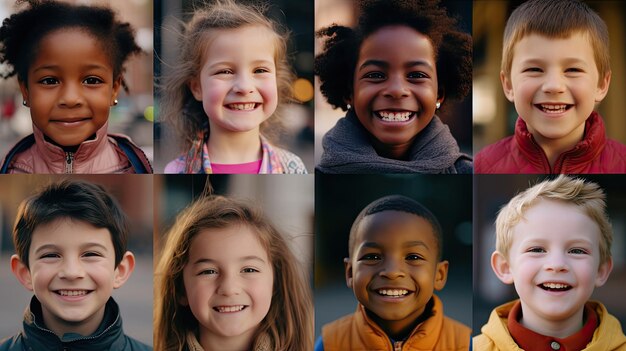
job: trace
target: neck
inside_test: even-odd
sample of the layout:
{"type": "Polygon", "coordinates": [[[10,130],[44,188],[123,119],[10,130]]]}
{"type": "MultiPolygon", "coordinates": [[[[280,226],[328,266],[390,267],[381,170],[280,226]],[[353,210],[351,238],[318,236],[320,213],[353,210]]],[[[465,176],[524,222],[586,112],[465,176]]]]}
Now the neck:
{"type": "Polygon", "coordinates": [[[212,163],[225,164],[237,164],[256,161],[262,158],[262,153],[259,129],[253,131],[230,133],[220,132],[214,133],[212,130],[208,141],[209,156],[212,163]]]}
{"type": "Polygon", "coordinates": [[[84,336],[89,336],[95,332],[104,318],[105,306],[104,306],[94,314],[88,317],[87,319],[74,322],[64,320],[55,315],[42,306],[43,321],[47,329],[53,332],[61,338],[65,333],[75,333],[84,336]]]}
{"type": "Polygon", "coordinates": [[[551,139],[543,136],[531,129],[530,125],[527,125],[529,131],[535,140],[545,153],[549,162],[551,168],[553,168],[558,157],[563,153],[574,148],[577,143],[583,140],[585,129],[585,123],[583,123],[569,134],[563,137],[551,139]]]}
{"type": "Polygon", "coordinates": [[[252,349],[254,329],[247,331],[243,334],[231,337],[215,334],[201,326],[200,333],[200,339],[199,341],[202,347],[206,351],[212,351],[231,350],[244,351],[252,349]]]}
{"type": "Polygon", "coordinates": [[[560,338],[565,338],[578,332],[583,326],[583,317],[584,305],[573,315],[564,319],[554,320],[547,319],[532,313],[530,308],[526,308],[524,303],[522,301],[522,319],[519,321],[524,327],[542,335],[560,338]]]}
{"type": "Polygon", "coordinates": [[[415,311],[405,318],[401,320],[385,320],[380,318],[366,309],[365,310],[367,314],[385,333],[389,337],[396,341],[401,341],[407,339],[418,324],[422,323],[427,318],[430,316],[430,309],[426,309],[426,307],[422,307],[421,309],[415,311]],[[428,310],[428,314],[424,312],[428,310]]]}
{"type": "Polygon", "coordinates": [[[376,152],[379,156],[391,159],[400,160],[408,160],[409,156],[409,153],[413,140],[412,138],[408,143],[404,143],[399,145],[390,145],[382,143],[372,136],[370,136],[370,139],[374,148],[376,152]]]}

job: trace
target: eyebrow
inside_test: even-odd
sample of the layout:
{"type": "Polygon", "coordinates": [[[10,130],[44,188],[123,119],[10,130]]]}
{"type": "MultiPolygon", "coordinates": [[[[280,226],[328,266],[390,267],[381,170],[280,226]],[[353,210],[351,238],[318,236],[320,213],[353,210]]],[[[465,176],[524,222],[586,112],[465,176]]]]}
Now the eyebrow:
{"type": "MultiPolygon", "coordinates": [[[[409,241],[402,244],[402,247],[406,248],[410,247],[421,246],[427,249],[428,249],[428,245],[422,241],[418,240],[414,241],[409,241]]],[[[368,248],[381,248],[382,246],[375,242],[364,242],[361,246],[361,247],[368,248]]]]}
{"type": "MultiPolygon", "coordinates": [[[[371,59],[364,62],[359,66],[358,70],[361,70],[369,66],[376,66],[386,68],[387,68],[391,65],[386,61],[382,60],[371,59]]],[[[410,61],[404,64],[404,68],[409,68],[419,66],[424,66],[428,68],[432,69],[432,66],[427,61],[419,60],[417,61],[410,61]]]]}
{"type": "MultiPolygon", "coordinates": [[[[46,244],[37,248],[34,253],[37,254],[41,252],[41,251],[50,250],[59,250],[61,246],[54,244],[46,244]]],[[[80,246],[80,249],[83,250],[87,248],[96,247],[97,247],[103,250],[108,251],[108,249],[103,245],[99,243],[87,243],[85,244],[80,246]]]]}
{"type": "MultiPolygon", "coordinates": [[[[110,69],[106,66],[98,64],[88,64],[81,67],[83,69],[91,70],[92,69],[97,69],[108,70],[110,69]]],[[[38,67],[33,70],[33,73],[37,72],[41,70],[58,70],[60,66],[58,65],[44,65],[39,67],[38,67]]]]}
{"type": "MultiPolygon", "coordinates": [[[[258,256],[254,255],[250,255],[239,258],[239,261],[242,262],[253,260],[254,261],[258,261],[264,264],[266,264],[265,260],[264,260],[258,256]]],[[[219,261],[209,258],[200,258],[193,262],[194,265],[205,263],[213,264],[217,264],[218,262],[219,261]]]]}

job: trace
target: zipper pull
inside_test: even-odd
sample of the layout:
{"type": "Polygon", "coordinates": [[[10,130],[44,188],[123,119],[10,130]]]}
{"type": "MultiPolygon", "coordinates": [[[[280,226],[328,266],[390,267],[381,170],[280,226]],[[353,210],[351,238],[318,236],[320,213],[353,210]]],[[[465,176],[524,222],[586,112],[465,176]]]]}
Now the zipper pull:
{"type": "Polygon", "coordinates": [[[66,152],[66,159],[65,172],[66,174],[70,174],[73,173],[73,162],[74,156],[72,152],[66,152]]]}
{"type": "Polygon", "coordinates": [[[395,341],[394,344],[394,351],[402,351],[402,341],[395,341]]]}

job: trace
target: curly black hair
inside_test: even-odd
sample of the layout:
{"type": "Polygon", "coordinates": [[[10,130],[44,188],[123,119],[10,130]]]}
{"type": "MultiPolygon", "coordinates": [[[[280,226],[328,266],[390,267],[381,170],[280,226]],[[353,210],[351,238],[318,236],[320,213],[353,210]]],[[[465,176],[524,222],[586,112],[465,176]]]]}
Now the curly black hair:
{"type": "Polygon", "coordinates": [[[135,41],[133,29],[129,23],[119,21],[114,11],[108,7],[76,5],[56,1],[34,0],[18,0],[16,4],[27,3],[29,7],[12,15],[4,20],[0,29],[0,62],[11,66],[8,71],[0,73],[3,78],[7,78],[17,74],[19,80],[27,83],[27,71],[36,58],[39,44],[44,36],[59,29],[71,27],[83,29],[93,36],[99,41],[110,58],[115,78],[123,73],[123,64],[130,55],[140,53],[141,49],[135,41]]]}
{"type": "Polygon", "coordinates": [[[406,25],[429,37],[435,50],[439,89],[445,92],[446,98],[460,100],[470,92],[472,80],[472,41],[470,35],[456,29],[457,20],[447,14],[446,9],[440,5],[438,0],[356,0],[359,4],[359,20],[355,29],[334,24],[315,33],[324,40],[323,52],[315,58],[314,73],[320,78],[320,89],[330,105],[345,111],[353,93],[353,80],[360,47],[365,38],[385,26],[398,25],[406,25]]]}

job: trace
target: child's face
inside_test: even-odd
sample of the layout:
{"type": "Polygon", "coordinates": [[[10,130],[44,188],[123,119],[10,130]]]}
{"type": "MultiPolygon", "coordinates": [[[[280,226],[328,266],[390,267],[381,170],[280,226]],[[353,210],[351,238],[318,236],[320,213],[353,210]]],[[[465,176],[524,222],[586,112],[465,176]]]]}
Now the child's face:
{"type": "Polygon", "coordinates": [[[188,261],[183,271],[183,277],[186,294],[181,303],[189,306],[200,325],[200,335],[216,338],[251,338],[259,325],[269,311],[273,289],[273,270],[267,254],[258,239],[258,235],[245,225],[236,225],[218,229],[206,229],[197,234],[192,240],[190,247],[188,261]]]}
{"type": "Polygon", "coordinates": [[[538,330],[548,322],[557,323],[561,326],[576,325],[579,330],[582,321],[584,304],[589,300],[595,286],[602,286],[610,273],[612,263],[600,264],[600,253],[599,249],[600,231],[598,225],[575,204],[552,200],[541,199],[526,211],[524,218],[513,229],[513,240],[507,258],[495,252],[492,259],[493,269],[502,281],[509,284],[513,283],[522,303],[523,323],[538,330]]]}
{"type": "Polygon", "coordinates": [[[61,146],[76,146],[89,138],[107,122],[110,108],[117,96],[120,86],[120,80],[113,77],[113,69],[110,58],[104,51],[99,41],[85,31],[78,29],[65,29],[52,32],[43,37],[39,44],[36,58],[28,70],[27,82],[19,82],[24,99],[30,108],[33,123],[48,137],[61,146]]]}
{"type": "Polygon", "coordinates": [[[611,74],[600,78],[594,56],[593,49],[588,36],[579,31],[566,38],[549,38],[536,34],[527,35],[515,45],[510,77],[501,74],[502,85],[506,96],[514,104],[519,115],[527,124],[529,130],[538,141],[560,141],[572,145],[581,140],[583,135],[585,122],[593,110],[596,103],[604,98],[608,90],[611,74]]]}
{"type": "Polygon", "coordinates": [[[413,29],[405,26],[391,26],[381,28],[366,38],[361,45],[354,76],[354,87],[352,104],[360,122],[378,142],[387,147],[408,149],[413,140],[431,121],[436,109],[435,105],[438,100],[438,85],[434,49],[429,38],[413,29]]]}
{"type": "Polygon", "coordinates": [[[399,211],[383,211],[364,217],[359,225],[351,258],[346,259],[346,278],[348,286],[352,288],[357,299],[370,312],[370,316],[387,332],[398,333],[406,330],[424,311],[427,302],[431,299],[434,289],[439,290],[444,287],[447,275],[447,262],[438,262],[438,245],[432,227],[428,221],[416,215],[399,211]]]}
{"type": "Polygon", "coordinates": [[[111,296],[113,289],[121,286],[125,281],[126,261],[115,268],[115,252],[109,231],[105,228],[97,228],[86,222],[62,218],[37,227],[33,233],[29,253],[30,270],[24,265],[12,259],[15,274],[27,289],[33,291],[37,299],[41,302],[44,322],[47,328],[59,335],[70,332],[88,335],[96,330],[103,318],[106,303],[111,296]]]}
{"type": "Polygon", "coordinates": [[[201,101],[205,112],[209,118],[211,133],[218,132],[226,133],[256,131],[262,123],[273,114],[277,107],[278,99],[276,76],[276,67],[274,59],[275,49],[275,39],[274,34],[264,27],[256,26],[247,26],[235,29],[215,30],[215,34],[211,38],[199,76],[191,80],[190,88],[196,100],[201,101]]]}

